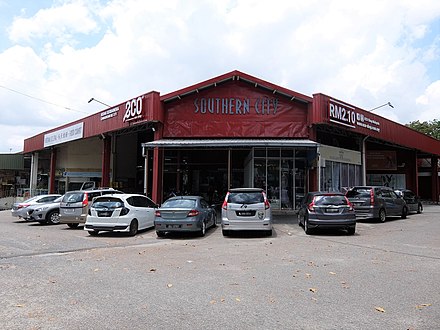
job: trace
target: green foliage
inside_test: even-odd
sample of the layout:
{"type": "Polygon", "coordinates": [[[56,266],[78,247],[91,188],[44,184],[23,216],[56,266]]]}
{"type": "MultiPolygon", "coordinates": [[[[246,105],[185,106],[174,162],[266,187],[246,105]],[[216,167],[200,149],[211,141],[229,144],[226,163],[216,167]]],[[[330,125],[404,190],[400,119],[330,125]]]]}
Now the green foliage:
{"type": "Polygon", "coordinates": [[[435,120],[421,122],[417,120],[417,121],[410,122],[410,123],[405,126],[407,126],[420,132],[432,137],[440,140],[440,120],[434,119],[435,120]]]}

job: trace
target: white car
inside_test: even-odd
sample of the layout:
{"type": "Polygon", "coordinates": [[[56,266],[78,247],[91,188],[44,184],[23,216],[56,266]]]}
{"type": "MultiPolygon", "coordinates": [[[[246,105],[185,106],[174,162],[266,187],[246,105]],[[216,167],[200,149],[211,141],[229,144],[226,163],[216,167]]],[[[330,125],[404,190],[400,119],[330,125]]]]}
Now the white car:
{"type": "Polygon", "coordinates": [[[139,230],[146,229],[154,226],[155,212],[157,204],[147,197],[139,194],[116,194],[114,195],[105,195],[94,198],[93,202],[89,209],[85,224],[83,229],[88,231],[90,235],[95,236],[101,231],[125,232],[132,236],[136,235],[139,230]]]}

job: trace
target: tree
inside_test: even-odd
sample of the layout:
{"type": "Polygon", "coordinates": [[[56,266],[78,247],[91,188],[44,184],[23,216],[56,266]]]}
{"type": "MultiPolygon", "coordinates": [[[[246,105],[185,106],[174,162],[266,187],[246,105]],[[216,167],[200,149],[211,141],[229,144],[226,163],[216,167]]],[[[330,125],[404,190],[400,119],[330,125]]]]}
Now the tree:
{"type": "Polygon", "coordinates": [[[409,122],[411,123],[405,125],[420,132],[432,137],[440,140],[440,120],[434,119],[435,120],[421,122],[417,120],[418,121],[409,122]]]}

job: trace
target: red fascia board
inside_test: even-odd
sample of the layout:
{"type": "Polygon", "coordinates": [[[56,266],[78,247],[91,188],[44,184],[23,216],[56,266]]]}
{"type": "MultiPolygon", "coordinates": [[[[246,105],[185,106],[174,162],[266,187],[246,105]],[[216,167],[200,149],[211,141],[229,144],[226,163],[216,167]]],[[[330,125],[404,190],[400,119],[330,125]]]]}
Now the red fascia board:
{"type": "Polygon", "coordinates": [[[294,98],[299,99],[310,104],[313,100],[313,98],[305,95],[271,83],[266,81],[236,70],[230,72],[193,85],[161,96],[161,101],[164,102],[190,94],[195,93],[199,91],[233,79],[243,80],[253,84],[257,87],[262,87],[270,90],[274,92],[278,92],[287,96],[294,98]]]}

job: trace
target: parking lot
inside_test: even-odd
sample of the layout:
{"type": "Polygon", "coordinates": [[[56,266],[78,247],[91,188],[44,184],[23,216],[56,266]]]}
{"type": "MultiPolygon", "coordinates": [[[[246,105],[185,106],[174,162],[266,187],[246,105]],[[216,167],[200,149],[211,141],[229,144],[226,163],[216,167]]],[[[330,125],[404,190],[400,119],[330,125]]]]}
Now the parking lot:
{"type": "Polygon", "coordinates": [[[154,230],[143,231],[133,237],[105,232],[93,238],[81,229],[71,229],[64,225],[42,225],[21,221],[10,216],[10,211],[0,211],[0,280],[2,284],[0,317],[2,329],[274,329],[437,329],[440,322],[440,205],[426,205],[423,214],[412,214],[406,219],[395,218],[383,223],[365,221],[357,223],[356,234],[351,237],[340,231],[320,231],[310,237],[298,226],[294,215],[276,215],[273,237],[265,237],[252,233],[223,238],[220,227],[209,230],[205,237],[175,235],[158,239],[154,230]]]}

